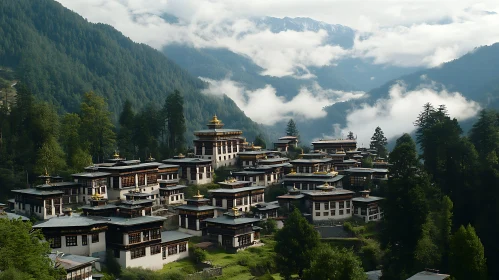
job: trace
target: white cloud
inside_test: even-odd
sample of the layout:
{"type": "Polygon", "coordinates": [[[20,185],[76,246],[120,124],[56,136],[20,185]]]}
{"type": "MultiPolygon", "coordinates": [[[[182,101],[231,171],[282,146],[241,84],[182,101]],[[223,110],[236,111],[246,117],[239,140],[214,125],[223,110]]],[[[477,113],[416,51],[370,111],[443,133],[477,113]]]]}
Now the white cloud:
{"type": "Polygon", "coordinates": [[[315,119],[325,117],[327,113],[322,109],[326,106],[339,102],[363,97],[365,92],[345,92],[321,88],[317,83],[309,87],[302,87],[296,96],[289,100],[285,100],[283,97],[277,96],[275,88],[269,85],[255,90],[248,90],[241,84],[227,79],[218,81],[205,78],[200,78],[209,83],[209,87],[203,91],[204,93],[219,96],[228,95],[246,115],[256,122],[268,125],[293,117],[299,119],[315,119]]]}
{"type": "Polygon", "coordinates": [[[458,58],[478,46],[489,45],[499,41],[499,14],[488,14],[476,9],[465,9],[453,15],[450,22],[439,24],[421,23],[404,26],[400,25],[389,27],[379,28],[368,34],[357,33],[354,48],[357,56],[374,58],[375,63],[395,65],[404,67],[413,66],[435,67],[445,62],[458,58]]]}
{"type": "Polygon", "coordinates": [[[368,146],[372,135],[376,127],[380,126],[388,139],[399,136],[404,133],[409,133],[416,129],[413,124],[422,109],[423,105],[428,102],[436,106],[443,104],[447,107],[450,116],[459,120],[464,120],[469,118],[475,116],[480,109],[478,103],[466,99],[459,92],[449,92],[444,89],[438,90],[435,83],[425,84],[414,90],[408,91],[403,84],[397,83],[392,86],[389,92],[389,98],[385,99],[380,99],[374,104],[364,104],[359,108],[349,111],[347,118],[347,127],[340,130],[337,125],[332,127],[336,137],[340,137],[351,131],[358,136],[358,141],[359,145],[368,146]]]}
{"type": "Polygon", "coordinates": [[[158,48],[171,43],[180,43],[202,48],[206,47],[225,48],[248,57],[265,70],[261,74],[281,77],[298,75],[302,78],[312,78],[313,74],[301,76],[297,73],[308,72],[307,67],[332,65],[341,58],[352,55],[360,57],[374,58],[375,63],[403,66],[434,66],[456,58],[480,45],[486,45],[499,41],[499,14],[486,14],[482,11],[499,11],[499,2],[491,0],[461,0],[457,1],[443,0],[432,1],[428,0],[408,1],[387,0],[379,1],[339,0],[313,0],[309,1],[295,0],[280,1],[264,0],[243,1],[217,0],[57,0],[63,4],[79,13],[93,22],[101,22],[110,24],[134,40],[158,48]],[[315,32],[309,31],[302,32],[288,31],[273,34],[264,26],[257,26],[248,19],[256,16],[309,17],[331,23],[343,24],[370,33],[358,33],[353,51],[324,43],[327,35],[324,31],[315,32]],[[180,18],[181,22],[177,24],[168,24],[160,16],[167,12],[180,18]]]}

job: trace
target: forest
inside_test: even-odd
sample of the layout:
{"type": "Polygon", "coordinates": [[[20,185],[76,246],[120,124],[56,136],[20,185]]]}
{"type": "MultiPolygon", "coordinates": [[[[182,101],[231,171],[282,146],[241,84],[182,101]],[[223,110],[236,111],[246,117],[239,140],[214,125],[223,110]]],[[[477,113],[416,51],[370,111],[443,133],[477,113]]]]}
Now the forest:
{"type": "Polygon", "coordinates": [[[177,90],[167,96],[162,106],[150,105],[135,113],[129,101],[125,101],[119,120],[119,131],[113,123],[105,98],[93,92],[85,93],[79,109],[76,113],[66,113],[59,115],[55,107],[47,102],[41,101],[23,84],[19,82],[16,86],[15,102],[0,106],[0,197],[0,201],[5,201],[10,194],[11,189],[24,188],[34,183],[37,176],[46,172],[67,177],[73,173],[81,172],[86,167],[109,158],[118,150],[124,158],[144,160],[151,157],[160,160],[171,157],[175,154],[186,151],[186,121],[184,117],[184,96],[177,90]]]}
{"type": "MultiPolygon", "coordinates": [[[[27,0],[0,1],[0,68],[9,68],[14,70],[16,80],[20,80],[39,98],[53,105],[58,113],[76,113],[79,109],[85,93],[92,91],[103,97],[109,106],[112,123],[118,124],[119,115],[127,99],[136,111],[150,104],[162,104],[168,94],[178,90],[183,94],[185,101],[184,111],[187,131],[192,131],[203,128],[213,114],[217,114],[227,126],[244,130],[248,137],[253,138],[260,132],[260,127],[245,115],[230,98],[209,96],[200,92],[206,86],[202,81],[192,76],[158,51],[146,45],[135,43],[110,26],[90,23],[80,16],[52,0],[31,1],[27,0]]],[[[194,135],[186,134],[187,139],[192,140],[194,135]]]]}

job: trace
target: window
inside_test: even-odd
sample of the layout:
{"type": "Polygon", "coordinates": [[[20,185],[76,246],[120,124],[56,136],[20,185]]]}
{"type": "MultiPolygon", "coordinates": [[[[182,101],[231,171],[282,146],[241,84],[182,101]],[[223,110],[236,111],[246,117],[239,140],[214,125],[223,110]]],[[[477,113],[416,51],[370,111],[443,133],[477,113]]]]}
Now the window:
{"type": "Polygon", "coordinates": [[[68,247],[73,246],[77,246],[77,236],[66,236],[66,246],[68,247]]]}
{"type": "Polygon", "coordinates": [[[315,210],[320,210],[320,203],[315,203],[315,210]]]}
{"type": "Polygon", "coordinates": [[[140,232],[136,232],[134,233],[129,233],[129,244],[133,244],[141,242],[141,234],[140,232]]]}
{"type": "Polygon", "coordinates": [[[89,195],[93,195],[93,189],[91,188],[87,188],[87,194],[89,195]]]}
{"type": "Polygon", "coordinates": [[[329,212],[323,212],[323,216],[329,216],[329,212]]]}
{"type": "Polygon", "coordinates": [[[170,245],[172,246],[168,246],[168,255],[178,254],[177,253],[177,245],[170,245]]]}
{"type": "Polygon", "coordinates": [[[335,210],[331,210],[331,216],[335,216],[335,210]]]}
{"type": "Polygon", "coordinates": [[[316,212],[316,216],[320,216],[320,212],[316,212]]]}
{"type": "Polygon", "coordinates": [[[88,245],[88,236],[86,235],[82,235],[82,245],[88,245]]]}
{"type": "Polygon", "coordinates": [[[53,248],[60,248],[61,246],[61,237],[59,236],[55,237],[54,236],[51,240],[50,238],[50,247],[53,248]]]}
{"type": "Polygon", "coordinates": [[[330,203],[330,207],[331,209],[335,209],[336,207],[336,202],[335,201],[331,201],[330,203]]]}
{"type": "Polygon", "coordinates": [[[145,230],[144,232],[143,230],[143,241],[149,241],[149,230],[145,230]]]}
{"type": "Polygon", "coordinates": [[[166,246],[163,246],[162,249],[162,258],[165,259],[166,259],[167,255],[166,254],[167,251],[166,246]]]}
{"type": "Polygon", "coordinates": [[[350,201],[346,201],[346,208],[350,208],[350,201]]]}
{"type": "Polygon", "coordinates": [[[324,205],[324,210],[329,210],[329,202],[325,202],[324,205]]]}
{"type": "Polygon", "coordinates": [[[139,258],[145,256],[145,247],[141,248],[131,250],[131,259],[139,258]]]}
{"type": "Polygon", "coordinates": [[[114,257],[116,258],[120,258],[120,251],[121,250],[117,249],[112,250],[114,251],[114,257]]]}
{"type": "Polygon", "coordinates": [[[96,234],[92,234],[92,243],[96,243],[99,242],[99,235],[97,232],[96,234]]]}
{"type": "Polygon", "coordinates": [[[179,244],[179,252],[183,252],[187,251],[187,244],[186,242],[184,243],[179,244]]]}
{"type": "Polygon", "coordinates": [[[154,245],[150,247],[151,253],[151,255],[153,255],[161,253],[161,246],[159,245],[154,245]]]}
{"type": "Polygon", "coordinates": [[[351,209],[349,208],[348,207],[346,211],[348,211],[345,213],[350,214],[351,209]]]}
{"type": "Polygon", "coordinates": [[[160,229],[154,229],[152,230],[151,231],[151,239],[159,239],[161,238],[161,234],[160,229]]]}
{"type": "Polygon", "coordinates": [[[344,210],[340,210],[339,213],[339,215],[343,215],[344,214],[344,210]]]}
{"type": "Polygon", "coordinates": [[[342,209],[344,208],[344,201],[340,201],[339,204],[339,208],[342,209]]]}

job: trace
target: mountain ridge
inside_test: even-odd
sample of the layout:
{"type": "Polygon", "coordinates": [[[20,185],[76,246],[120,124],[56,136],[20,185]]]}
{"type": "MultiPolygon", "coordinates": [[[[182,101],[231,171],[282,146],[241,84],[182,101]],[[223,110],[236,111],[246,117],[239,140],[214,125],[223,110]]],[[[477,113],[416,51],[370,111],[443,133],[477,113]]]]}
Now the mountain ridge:
{"type": "Polygon", "coordinates": [[[51,0],[21,1],[1,1],[0,6],[0,35],[3,39],[0,43],[0,65],[10,67],[16,70],[20,79],[27,84],[38,97],[57,106],[60,112],[73,112],[78,110],[78,105],[83,93],[92,90],[104,96],[107,100],[115,121],[125,100],[130,99],[137,111],[149,102],[161,106],[167,95],[177,89],[183,93],[185,101],[185,111],[187,123],[187,136],[189,140],[193,138],[190,132],[203,127],[215,112],[223,119],[228,127],[236,127],[245,130],[250,138],[261,132],[259,126],[248,118],[230,99],[210,96],[200,93],[206,84],[190,74],[158,51],[144,44],[137,44],[109,25],[90,23],[79,15],[65,8],[57,2],[51,0]]]}

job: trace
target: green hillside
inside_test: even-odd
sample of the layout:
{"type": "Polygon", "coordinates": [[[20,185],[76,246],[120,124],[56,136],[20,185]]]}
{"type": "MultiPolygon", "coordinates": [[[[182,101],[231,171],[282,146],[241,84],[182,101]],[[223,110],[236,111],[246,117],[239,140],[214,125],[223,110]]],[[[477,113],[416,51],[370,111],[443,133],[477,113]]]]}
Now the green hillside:
{"type": "Polygon", "coordinates": [[[2,0],[0,4],[0,65],[14,69],[17,74],[17,78],[27,84],[38,97],[55,105],[60,112],[73,112],[78,110],[83,93],[91,90],[105,97],[116,120],[125,100],[129,99],[137,110],[150,103],[162,105],[167,95],[177,88],[185,96],[185,114],[187,122],[187,137],[191,139],[193,130],[203,127],[212,114],[216,113],[225,123],[227,127],[241,128],[250,139],[259,131],[259,127],[243,114],[231,100],[207,96],[199,92],[206,85],[197,78],[193,77],[162,54],[147,45],[135,43],[108,25],[90,23],[80,16],[52,0],[2,0]]]}

